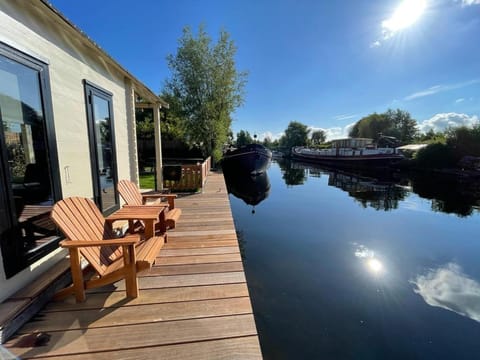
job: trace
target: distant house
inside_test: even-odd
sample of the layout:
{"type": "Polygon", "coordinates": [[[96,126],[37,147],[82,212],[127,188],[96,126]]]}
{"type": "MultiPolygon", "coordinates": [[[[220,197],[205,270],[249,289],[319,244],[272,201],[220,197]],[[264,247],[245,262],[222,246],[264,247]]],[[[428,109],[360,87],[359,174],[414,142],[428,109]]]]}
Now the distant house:
{"type": "MultiPolygon", "coordinates": [[[[66,255],[58,246],[60,236],[47,214],[54,202],[68,196],[91,197],[106,215],[119,207],[119,198],[114,185],[119,178],[138,179],[135,121],[136,98],[144,99],[142,106],[153,107],[157,126],[159,109],[168,106],[150,90],[121,66],[47,2],[42,0],[15,1],[0,0],[0,119],[2,127],[0,131],[0,231],[0,303],[66,255]]],[[[159,149],[160,134],[157,130],[157,149],[159,149]]],[[[156,158],[161,159],[160,149],[156,158]]]]}

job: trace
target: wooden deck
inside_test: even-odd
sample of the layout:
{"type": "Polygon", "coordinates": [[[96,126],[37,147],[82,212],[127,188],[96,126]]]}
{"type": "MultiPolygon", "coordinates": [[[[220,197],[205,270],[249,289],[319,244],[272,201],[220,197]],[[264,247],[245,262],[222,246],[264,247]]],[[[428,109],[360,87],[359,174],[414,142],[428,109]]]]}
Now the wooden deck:
{"type": "Polygon", "coordinates": [[[162,250],[155,266],[148,272],[143,273],[139,280],[140,296],[136,299],[126,299],[123,280],[112,286],[88,292],[86,303],[76,304],[73,296],[62,302],[51,302],[40,313],[24,326],[4,345],[9,351],[23,359],[29,358],[109,359],[262,359],[261,352],[226,188],[222,174],[210,173],[203,193],[178,198],[175,203],[183,212],[175,230],[169,230],[168,242],[162,250]]]}

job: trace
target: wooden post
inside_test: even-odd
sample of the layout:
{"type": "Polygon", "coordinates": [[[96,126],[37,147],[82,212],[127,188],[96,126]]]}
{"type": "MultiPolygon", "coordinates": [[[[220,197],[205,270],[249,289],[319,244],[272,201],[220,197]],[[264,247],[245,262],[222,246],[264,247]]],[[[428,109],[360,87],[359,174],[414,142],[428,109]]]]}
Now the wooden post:
{"type": "Polygon", "coordinates": [[[156,169],[156,190],[163,190],[163,165],[162,158],[161,139],[160,116],[160,110],[161,106],[157,103],[153,104],[154,127],[155,147],[156,169]]]}

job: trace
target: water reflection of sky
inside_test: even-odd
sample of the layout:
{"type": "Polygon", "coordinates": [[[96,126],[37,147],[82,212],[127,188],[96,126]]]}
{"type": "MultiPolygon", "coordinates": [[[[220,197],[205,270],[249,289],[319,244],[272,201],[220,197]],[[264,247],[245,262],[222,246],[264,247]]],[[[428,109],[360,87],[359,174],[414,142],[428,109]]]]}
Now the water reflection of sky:
{"type": "Polygon", "coordinates": [[[373,275],[380,275],[385,272],[384,264],[375,253],[375,252],[362,245],[358,245],[354,253],[355,257],[356,257],[362,260],[364,264],[366,269],[373,275]]]}
{"type": "Polygon", "coordinates": [[[455,263],[449,263],[446,265],[429,271],[423,275],[419,275],[410,282],[416,286],[414,292],[420,295],[428,305],[439,307],[480,322],[480,283],[470,278],[464,273],[459,265],[455,263]]]}
{"type": "Polygon", "coordinates": [[[242,254],[264,357],[275,359],[459,359],[480,359],[480,308],[480,260],[480,212],[474,211],[465,217],[439,211],[441,207],[432,209],[434,199],[426,199],[405,189],[396,208],[381,209],[377,196],[374,203],[364,196],[366,206],[360,206],[351,187],[350,193],[329,181],[328,173],[303,179],[302,185],[292,185],[294,177],[285,175],[285,170],[273,164],[268,173],[271,184],[270,196],[258,205],[253,217],[245,203],[234,196],[230,197],[236,228],[242,235],[242,254]]]}

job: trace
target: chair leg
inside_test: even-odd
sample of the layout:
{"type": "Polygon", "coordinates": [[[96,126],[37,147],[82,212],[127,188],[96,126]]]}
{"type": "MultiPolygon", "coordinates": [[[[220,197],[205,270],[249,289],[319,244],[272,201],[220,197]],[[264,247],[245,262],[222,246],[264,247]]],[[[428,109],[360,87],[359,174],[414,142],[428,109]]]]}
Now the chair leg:
{"type": "Polygon", "coordinates": [[[134,245],[130,245],[126,246],[123,246],[124,265],[125,271],[125,276],[126,292],[128,297],[135,298],[139,297],[138,282],[136,268],[136,257],[135,252],[134,245]]]}
{"type": "Polygon", "coordinates": [[[81,270],[80,256],[78,248],[70,248],[70,256],[71,270],[73,285],[73,289],[75,296],[77,302],[84,302],[86,298],[85,291],[82,268],[81,270]]]}

